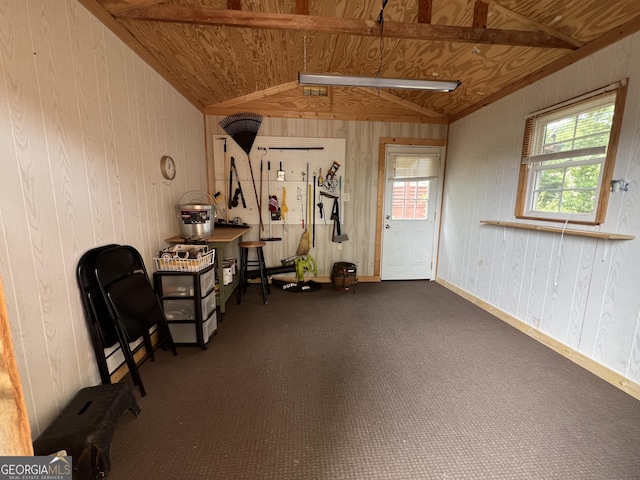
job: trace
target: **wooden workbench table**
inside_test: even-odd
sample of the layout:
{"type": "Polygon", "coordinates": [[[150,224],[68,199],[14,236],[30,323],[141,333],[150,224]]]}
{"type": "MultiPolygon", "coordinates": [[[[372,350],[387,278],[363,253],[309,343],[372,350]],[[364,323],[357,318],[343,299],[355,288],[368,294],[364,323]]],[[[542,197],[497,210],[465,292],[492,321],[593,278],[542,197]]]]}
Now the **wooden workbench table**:
{"type": "MultiPolygon", "coordinates": [[[[239,275],[234,275],[232,284],[224,285],[223,278],[223,259],[224,249],[233,242],[239,239],[252,228],[250,227],[239,228],[235,227],[227,227],[216,225],[211,236],[203,239],[209,247],[216,250],[215,257],[217,275],[219,287],[219,292],[217,298],[219,309],[220,307],[221,320],[224,319],[225,311],[225,303],[239,283],[239,275]]],[[[164,240],[168,243],[179,244],[185,243],[185,237],[181,236],[175,236],[164,240]]],[[[235,268],[239,268],[238,264],[235,268]]]]}

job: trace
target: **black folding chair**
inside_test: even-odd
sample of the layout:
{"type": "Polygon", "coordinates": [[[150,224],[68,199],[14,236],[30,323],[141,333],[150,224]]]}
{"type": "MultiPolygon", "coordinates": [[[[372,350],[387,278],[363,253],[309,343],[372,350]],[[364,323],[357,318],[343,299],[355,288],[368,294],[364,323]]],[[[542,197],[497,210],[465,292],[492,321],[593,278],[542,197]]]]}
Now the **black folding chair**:
{"type": "MultiPolygon", "coordinates": [[[[93,274],[99,295],[95,290],[86,295],[96,317],[104,320],[98,320],[97,324],[109,323],[120,346],[134,383],[139,387],[142,397],[146,394],[130,344],[142,336],[148,357],[155,361],[154,350],[149,331],[155,324],[159,338],[158,346],[170,348],[175,356],[177,353],[161,305],[152,287],[143,261],[138,251],[130,246],[113,245],[96,249],[85,254],[94,259],[93,264],[93,274]],[[101,307],[95,307],[102,301],[101,307]]],[[[84,262],[82,271],[86,277],[90,277],[86,265],[90,262],[84,262]]],[[[109,377],[105,358],[103,367],[109,377]]],[[[101,369],[101,377],[105,380],[101,369]]],[[[98,360],[99,366],[102,360],[98,360]]]]}
{"type": "Polygon", "coordinates": [[[77,280],[81,294],[84,312],[91,336],[102,384],[110,384],[111,380],[104,350],[118,343],[119,339],[113,320],[110,315],[106,302],[99,287],[95,273],[95,264],[98,254],[105,250],[119,246],[114,243],[89,250],[80,258],[77,268],[77,280]]]}

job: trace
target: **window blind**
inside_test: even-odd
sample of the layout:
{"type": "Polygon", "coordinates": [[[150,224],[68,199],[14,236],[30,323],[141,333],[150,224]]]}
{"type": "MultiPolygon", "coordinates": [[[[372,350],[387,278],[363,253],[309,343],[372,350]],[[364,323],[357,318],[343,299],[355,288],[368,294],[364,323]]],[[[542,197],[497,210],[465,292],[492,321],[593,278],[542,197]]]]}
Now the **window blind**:
{"type": "Polygon", "coordinates": [[[416,180],[433,178],[438,176],[440,155],[436,154],[422,155],[400,154],[395,154],[394,159],[393,180],[416,180]]]}
{"type": "Polygon", "coordinates": [[[601,123],[594,122],[592,126],[579,133],[575,131],[569,136],[562,132],[563,128],[575,129],[572,123],[580,122],[586,114],[615,106],[616,92],[605,92],[570,106],[545,109],[542,114],[529,116],[526,120],[521,163],[525,164],[534,162],[599,155],[606,153],[609,137],[610,125],[603,127],[601,123]],[[561,139],[556,142],[555,137],[556,129],[561,139]]]}

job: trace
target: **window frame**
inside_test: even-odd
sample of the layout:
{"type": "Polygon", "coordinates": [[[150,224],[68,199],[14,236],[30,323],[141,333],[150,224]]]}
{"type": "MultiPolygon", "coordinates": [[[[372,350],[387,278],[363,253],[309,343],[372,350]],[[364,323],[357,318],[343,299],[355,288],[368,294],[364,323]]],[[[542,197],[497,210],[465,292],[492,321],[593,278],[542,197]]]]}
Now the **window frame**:
{"type": "Polygon", "coordinates": [[[605,221],[610,191],[609,186],[611,182],[616,159],[627,91],[628,79],[624,79],[618,82],[528,115],[525,122],[522,152],[522,161],[520,165],[516,199],[515,218],[589,225],[599,225],[605,221]],[[580,214],[549,213],[529,211],[528,207],[531,203],[535,190],[535,169],[525,160],[532,156],[533,150],[532,138],[536,123],[536,118],[565,110],[573,109],[582,102],[586,102],[604,94],[615,93],[614,110],[608,144],[600,174],[595,205],[595,211],[587,218],[580,214]]]}

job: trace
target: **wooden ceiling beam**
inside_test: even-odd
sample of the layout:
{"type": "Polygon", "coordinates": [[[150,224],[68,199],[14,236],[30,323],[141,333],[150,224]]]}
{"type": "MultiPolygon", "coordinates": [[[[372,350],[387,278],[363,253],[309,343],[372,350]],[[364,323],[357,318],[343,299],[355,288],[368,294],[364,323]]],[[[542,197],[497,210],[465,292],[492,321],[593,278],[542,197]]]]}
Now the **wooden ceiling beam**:
{"type": "Polygon", "coordinates": [[[418,23],[425,24],[431,24],[432,10],[432,0],[418,0],[418,23]]]}
{"type": "MultiPolygon", "coordinates": [[[[448,124],[448,118],[422,116],[418,115],[413,116],[409,115],[374,114],[360,113],[355,112],[351,113],[344,113],[288,110],[268,109],[252,106],[251,112],[259,114],[265,117],[325,120],[359,121],[372,122],[392,122],[407,123],[430,124],[448,124]]],[[[239,113],[236,108],[227,108],[205,107],[204,111],[205,115],[215,115],[226,116],[239,113]]]]}
{"type": "Polygon", "coordinates": [[[231,10],[241,10],[241,0],[227,0],[227,8],[231,10]]]}
{"type": "Polygon", "coordinates": [[[493,10],[519,21],[523,24],[531,26],[542,32],[546,33],[578,48],[584,45],[584,43],[574,39],[571,37],[563,34],[556,30],[517,13],[501,5],[495,0],[488,0],[489,4],[493,10]]]}
{"type": "Polygon", "coordinates": [[[487,27],[488,13],[488,9],[489,5],[483,1],[477,0],[474,5],[474,10],[473,27],[476,28],[483,28],[483,29],[487,27]]]}
{"type": "Polygon", "coordinates": [[[575,46],[544,32],[505,30],[413,23],[391,22],[384,21],[384,30],[375,20],[351,19],[302,15],[185,7],[174,5],[155,5],[146,8],[125,12],[116,16],[133,20],[235,27],[271,29],[331,34],[342,34],[364,36],[419,40],[443,41],[482,44],[493,44],[545,48],[575,49],[575,46]]]}

